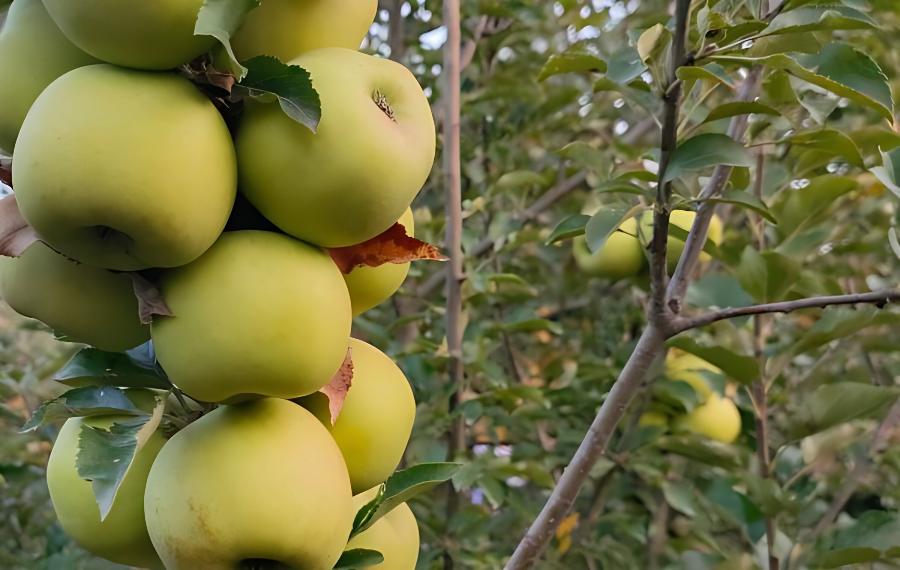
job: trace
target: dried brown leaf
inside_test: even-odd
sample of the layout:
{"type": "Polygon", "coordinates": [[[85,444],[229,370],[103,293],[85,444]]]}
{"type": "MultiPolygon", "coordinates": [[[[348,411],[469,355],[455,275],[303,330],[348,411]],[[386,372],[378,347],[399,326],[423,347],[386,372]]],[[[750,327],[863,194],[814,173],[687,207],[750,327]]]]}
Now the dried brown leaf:
{"type": "Polygon", "coordinates": [[[12,161],[11,157],[0,156],[0,181],[8,186],[12,187],[12,161]]]}
{"type": "Polygon", "coordinates": [[[35,231],[22,216],[17,203],[15,195],[10,195],[0,199],[0,255],[10,257],[17,257],[32,244],[39,240],[35,231]]]}
{"type": "Polygon", "coordinates": [[[382,234],[356,245],[339,248],[332,248],[328,250],[332,258],[344,274],[350,273],[354,268],[363,266],[376,267],[388,263],[400,264],[418,260],[446,261],[447,257],[443,255],[437,247],[407,235],[405,227],[401,223],[396,223],[382,234]]]}
{"type": "Polygon", "coordinates": [[[164,298],[159,288],[152,282],[140,274],[135,272],[127,273],[132,281],[133,289],[139,305],[139,316],[141,324],[151,324],[154,317],[158,316],[168,317],[175,316],[166,303],[164,298]]]}
{"type": "Polygon", "coordinates": [[[340,414],[343,407],[344,401],[352,385],[352,381],[354,373],[354,367],[352,359],[352,349],[348,348],[345,358],[341,366],[328,384],[318,391],[324,394],[328,399],[331,424],[335,424],[340,414]]]}

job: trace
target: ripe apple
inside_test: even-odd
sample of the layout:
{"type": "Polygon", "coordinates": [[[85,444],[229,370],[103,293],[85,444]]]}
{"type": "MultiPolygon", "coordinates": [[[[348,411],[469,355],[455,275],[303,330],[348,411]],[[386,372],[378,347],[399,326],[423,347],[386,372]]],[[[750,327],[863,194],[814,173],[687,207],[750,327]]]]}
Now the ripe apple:
{"type": "MultiPolygon", "coordinates": [[[[384,557],[384,562],[366,568],[373,570],[414,570],[418,559],[420,539],[417,523],[414,514],[406,503],[402,503],[375,522],[372,526],[350,540],[346,549],[369,549],[379,551],[384,557]]],[[[376,487],[353,497],[354,506],[357,511],[373,499],[379,491],[376,487]]]]}
{"type": "MultiPolygon", "coordinates": [[[[353,315],[356,316],[380,304],[389,298],[398,290],[405,280],[409,272],[410,262],[400,264],[388,263],[375,267],[364,266],[355,268],[348,274],[343,274],[350,294],[353,315]]],[[[414,236],[414,222],[412,210],[408,208],[398,221],[406,230],[408,236],[414,236]]]]}
{"type": "Polygon", "coordinates": [[[150,329],[139,321],[138,305],[129,276],[74,262],[55,252],[42,242],[34,242],[17,258],[0,258],[0,296],[18,313],[42,321],[66,340],[88,344],[107,351],[118,352],[133,348],[149,339],[150,329]]]}
{"type": "Polygon", "coordinates": [[[637,235],[637,222],[633,219],[628,219],[621,225],[621,231],[616,231],[611,234],[599,251],[592,253],[589,249],[584,235],[573,239],[573,252],[577,264],[582,271],[589,275],[615,280],[635,276],[641,271],[645,260],[643,249],[637,235]]]}
{"type": "Polygon", "coordinates": [[[166,273],[161,279],[161,292],[175,316],[154,319],[151,330],[158,359],[175,384],[196,400],[212,402],[232,402],[259,396],[294,398],[315,392],[330,381],[346,356],[352,316],[348,292],[340,272],[329,256],[321,250],[282,234],[259,231],[226,232],[209,251],[189,265],[166,273]]]}
{"type": "Polygon", "coordinates": [[[229,131],[214,105],[187,80],[169,73],[145,73],[102,64],[77,68],[55,81],[37,98],[22,127],[13,161],[13,182],[21,212],[44,240],[66,256],[99,267],[121,270],[179,266],[194,260],[214,242],[223,229],[234,201],[236,186],[236,163],[229,131]]]}
{"type": "Polygon", "coordinates": [[[231,44],[238,58],[242,60],[261,55],[272,55],[286,62],[305,52],[327,47],[339,47],[357,50],[376,16],[377,0],[342,0],[338,2],[331,0],[266,0],[261,6],[251,11],[246,17],[242,26],[232,39],[231,44]]]}
{"type": "Polygon", "coordinates": [[[74,68],[95,63],[95,59],[80,50],[65,38],[47,13],[41,0],[16,0],[7,10],[5,22],[0,23],[0,74],[3,78],[0,84],[0,148],[9,153],[13,152],[17,135],[29,109],[40,93],[55,79],[74,68]]]}
{"type": "Polygon", "coordinates": [[[717,374],[722,374],[721,369],[694,355],[673,349],[668,353],[665,363],[665,376],[671,380],[683,381],[691,385],[700,397],[701,401],[705,401],[713,391],[703,372],[707,371],[717,374]]]}
{"type": "Polygon", "coordinates": [[[353,380],[337,421],[331,425],[327,398],[320,392],[299,400],[301,404],[315,414],[330,431],[342,452],[348,468],[354,492],[360,492],[385,481],[397,468],[410,437],[414,421],[416,404],[408,380],[392,359],[376,348],[358,339],[349,339],[353,366],[353,380]]]}
{"type": "Polygon", "coordinates": [[[160,563],[149,538],[144,516],[144,491],[150,469],[165,441],[159,430],[150,436],[137,455],[117,494],[114,504],[107,517],[102,522],[91,484],[78,475],[76,464],[79,440],[83,424],[104,429],[125,416],[99,416],[87,418],[72,418],[65,422],[52,449],[47,468],[47,481],[52,502],[62,529],[85,549],[99,556],[117,563],[145,568],[161,568],[160,563]]]}
{"type": "Polygon", "coordinates": [[[284,231],[306,241],[325,247],[341,247],[361,243],[383,232],[399,219],[428,177],[434,160],[435,130],[428,101],[412,73],[398,63],[342,48],[326,48],[306,53],[291,62],[308,70],[321,100],[322,117],[316,134],[287,116],[276,103],[249,104],[236,136],[241,191],[264,215],[284,231]]]}
{"type": "MultiPolygon", "coordinates": [[[[682,254],[685,242],[670,233],[667,244],[667,266],[670,273],[674,271],[682,254]]],[[[690,231],[697,212],[682,210],[673,210],[670,215],[670,224],[686,231],[690,231]]],[[[722,221],[718,216],[714,215],[710,222],[708,239],[717,245],[721,244],[723,233],[722,221]]],[[[652,238],[653,226],[653,211],[646,211],[641,220],[641,237],[648,245],[652,238]]],[[[700,260],[705,262],[710,259],[710,255],[704,252],[700,256],[700,260]]]]}
{"type": "Polygon", "coordinates": [[[64,34],[78,47],[97,58],[124,67],[155,70],[171,69],[188,62],[211,48],[216,40],[210,36],[194,36],[194,29],[203,0],[165,0],[153,2],[124,2],[120,0],[43,0],[47,10],[64,34]]]}
{"type": "Polygon", "coordinates": [[[345,548],[355,514],[349,479],[340,451],[322,424],[303,408],[287,400],[265,399],[218,408],[172,436],[150,470],[145,497],[146,521],[151,540],[168,570],[225,569],[274,566],[315,570],[330,570],[345,548]]]}
{"type": "Polygon", "coordinates": [[[706,401],[689,413],[675,419],[674,425],[676,429],[704,435],[712,439],[727,443],[735,442],[741,431],[741,419],[739,411],[732,400],[720,396],[713,392],[706,401]]]}

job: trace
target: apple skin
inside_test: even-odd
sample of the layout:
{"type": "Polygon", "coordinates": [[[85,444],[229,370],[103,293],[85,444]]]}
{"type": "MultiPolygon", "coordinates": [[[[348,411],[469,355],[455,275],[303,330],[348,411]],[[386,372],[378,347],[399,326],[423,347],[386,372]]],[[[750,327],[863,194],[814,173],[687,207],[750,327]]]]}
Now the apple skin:
{"type": "Polygon", "coordinates": [[[214,105],[187,80],[170,73],[137,72],[103,64],[77,68],[55,81],[37,98],[22,127],[13,161],[13,183],[22,214],[44,240],[65,256],[99,267],[127,271],[155,267],[173,267],[186,264],[202,254],[219,236],[231,211],[236,191],[236,162],[229,131],[214,105]]]}
{"type": "Polygon", "coordinates": [[[51,499],[61,526],[79,545],[96,555],[121,564],[146,568],[162,568],[150,540],[144,518],[144,489],[151,466],[166,441],[158,430],[152,435],[138,453],[118,492],[113,506],[107,518],[102,522],[90,482],[80,478],[76,466],[78,442],[83,424],[106,429],[116,420],[129,418],[123,416],[101,416],[88,418],[71,418],[65,422],[51,451],[47,469],[47,478],[51,499]]]}
{"type": "Polygon", "coordinates": [[[151,539],[168,570],[229,570],[240,567],[242,560],[277,561],[288,567],[309,570],[330,570],[345,548],[355,514],[349,479],[340,451],[322,424],[303,408],[287,400],[265,399],[236,405],[219,407],[174,435],[158,456],[149,475],[145,496],[146,520],[151,539]]]}
{"type": "Polygon", "coordinates": [[[194,36],[194,28],[203,0],[155,0],[151,2],[124,2],[120,0],[43,0],[48,12],[67,38],[84,51],[101,60],[125,67],[153,70],[171,69],[188,62],[212,48],[216,40],[210,36],[194,36]]]}
{"type": "Polygon", "coordinates": [[[292,120],[273,102],[248,104],[235,138],[240,176],[240,189],[259,211],[286,233],[323,247],[342,247],[361,243],[383,232],[398,220],[425,182],[432,168],[435,151],[435,128],[428,100],[411,72],[398,63],[342,48],[325,48],[304,54],[291,62],[308,70],[321,100],[322,115],[317,134],[292,120]],[[376,92],[382,94],[393,111],[393,120],[372,99],[376,92]]]}
{"type": "Polygon", "coordinates": [[[351,387],[344,401],[342,410],[335,424],[331,425],[327,398],[319,393],[301,399],[299,403],[315,414],[330,431],[342,452],[348,468],[353,489],[357,493],[382,483],[395,471],[409,441],[415,417],[416,404],[408,380],[393,360],[376,348],[358,339],[349,339],[354,373],[351,387]]]}
{"type": "Polygon", "coordinates": [[[706,401],[712,392],[712,388],[702,372],[707,371],[722,375],[721,369],[694,355],[672,349],[668,354],[665,363],[665,376],[671,380],[683,381],[691,385],[702,401],[706,401]]]}
{"type": "Polygon", "coordinates": [[[119,352],[138,346],[150,338],[150,328],[139,321],[138,305],[130,278],[124,275],[74,262],[55,252],[42,242],[34,242],[17,258],[0,258],[0,296],[19,314],[42,321],[67,341],[83,343],[111,352],[119,352]]]}
{"type": "Polygon", "coordinates": [[[693,432],[725,443],[733,443],[739,436],[741,429],[741,419],[739,411],[733,401],[714,393],[709,396],[706,402],[697,407],[689,413],[675,419],[674,426],[677,430],[693,432]]]}
{"type": "Polygon", "coordinates": [[[193,398],[209,402],[232,402],[260,396],[295,398],[315,392],[328,383],[342,364],[346,355],[352,318],[349,295],[340,272],[329,256],[321,250],[282,234],[259,231],[226,232],[209,251],[188,266],[167,272],[161,279],[161,291],[174,316],[155,319],[150,328],[158,360],[176,385],[193,398]]]}
{"type": "MultiPolygon", "coordinates": [[[[410,262],[400,264],[388,263],[375,267],[364,266],[355,268],[348,274],[344,274],[344,278],[347,285],[351,300],[353,315],[357,316],[389,299],[402,285],[408,274],[410,267],[410,262]]],[[[406,230],[407,236],[414,236],[414,220],[412,211],[409,207],[398,221],[406,230]]]]}
{"type": "Polygon", "coordinates": [[[37,97],[47,86],[64,73],[81,66],[93,64],[96,60],[73,45],[59,30],[48,14],[40,0],[16,0],[9,8],[4,22],[0,23],[0,76],[4,77],[0,85],[0,101],[4,102],[0,108],[0,148],[12,155],[18,133],[29,109],[37,97]]]}
{"type": "Polygon", "coordinates": [[[338,47],[355,50],[359,48],[375,18],[378,2],[374,0],[266,0],[262,5],[248,13],[241,27],[231,40],[231,44],[238,58],[244,60],[260,55],[270,55],[286,62],[303,53],[321,48],[338,47]]]}
{"type": "MultiPolygon", "coordinates": [[[[669,273],[673,273],[684,250],[684,241],[670,234],[667,243],[667,266],[669,273]]],[[[685,231],[690,231],[697,212],[682,210],[673,210],[670,215],[670,224],[675,226],[685,231]]],[[[723,236],[723,228],[721,220],[718,216],[714,215],[711,219],[709,228],[708,239],[717,245],[721,244],[723,236]]],[[[646,211],[641,219],[641,226],[642,238],[648,245],[652,238],[653,226],[653,211],[646,211]]],[[[709,261],[710,257],[708,253],[702,252],[699,259],[703,262],[709,261]]]]}
{"type": "Polygon", "coordinates": [[[582,271],[589,275],[615,280],[632,277],[638,274],[644,266],[645,260],[643,249],[637,236],[637,222],[633,219],[628,219],[621,225],[621,231],[616,231],[611,234],[599,251],[592,253],[589,249],[584,236],[576,237],[573,241],[573,253],[577,264],[582,271]]]}
{"type": "MultiPolygon", "coordinates": [[[[402,503],[383,516],[370,527],[350,540],[346,549],[369,549],[378,551],[385,557],[383,562],[366,568],[372,570],[415,570],[419,552],[420,540],[417,522],[413,513],[407,503],[402,503]]],[[[356,511],[376,497],[378,486],[367,491],[354,496],[353,500],[356,511]]]]}

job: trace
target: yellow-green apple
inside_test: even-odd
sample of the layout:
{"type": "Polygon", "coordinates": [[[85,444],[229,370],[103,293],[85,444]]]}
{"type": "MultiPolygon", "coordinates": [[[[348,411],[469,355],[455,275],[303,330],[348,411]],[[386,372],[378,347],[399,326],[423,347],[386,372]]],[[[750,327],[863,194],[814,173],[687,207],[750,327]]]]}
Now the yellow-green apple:
{"type": "Polygon", "coordinates": [[[345,548],[355,514],[349,479],[342,455],[328,432],[312,414],[288,400],[264,399],[235,405],[220,407],[173,435],[156,459],[146,484],[145,509],[149,535],[167,570],[225,570],[247,567],[283,567],[313,570],[330,570],[345,548]]]}
{"type": "Polygon", "coordinates": [[[376,348],[358,339],[350,339],[350,352],[353,364],[352,384],[343,403],[343,407],[335,423],[331,424],[327,398],[320,392],[299,400],[302,405],[313,412],[330,431],[341,450],[347,464],[354,492],[360,492],[383,482],[392,474],[398,465],[409,440],[414,420],[416,404],[408,380],[392,359],[376,348]]]}
{"type": "Polygon", "coordinates": [[[137,302],[129,276],[74,262],[55,252],[42,242],[34,242],[17,258],[0,258],[0,295],[17,313],[42,321],[65,340],[88,344],[107,351],[117,352],[133,348],[149,339],[151,329],[140,322],[137,302]]]}
{"type": "Polygon", "coordinates": [[[96,60],[73,45],[60,31],[47,13],[41,0],[15,0],[6,13],[5,22],[0,23],[0,75],[3,79],[0,83],[0,149],[12,154],[18,133],[28,110],[41,92],[53,81],[68,71],[78,67],[95,63],[96,60]]]}
{"type": "Polygon", "coordinates": [[[214,37],[193,35],[202,0],[157,0],[153,2],[124,2],[120,0],[43,0],[48,12],[65,35],[78,47],[97,58],[120,66],[156,70],[170,69],[186,63],[210,49],[215,43],[214,37]]]}
{"type": "MultiPolygon", "coordinates": [[[[669,273],[675,270],[682,253],[686,242],[670,233],[667,244],[667,264],[669,273]]],[[[696,216],[696,212],[683,210],[673,210],[670,215],[670,225],[689,232],[696,216]]],[[[723,233],[722,220],[714,214],[710,222],[708,239],[717,245],[721,244],[723,233]]],[[[642,217],[641,222],[641,237],[646,244],[651,240],[653,229],[653,211],[646,211],[642,217]]],[[[700,256],[700,261],[707,261],[711,258],[708,253],[703,252],[700,256]]]]}
{"type": "Polygon", "coordinates": [[[57,79],[38,97],[24,121],[13,159],[13,184],[23,216],[54,249],[74,259],[100,267],[121,270],[179,266],[188,263],[204,252],[221,233],[234,201],[236,186],[236,162],[229,131],[214,105],[187,80],[174,74],[140,72],[102,64],[78,68],[57,79]]]}
{"type": "MultiPolygon", "coordinates": [[[[406,503],[402,503],[380,518],[370,527],[350,540],[346,549],[363,549],[376,550],[385,557],[382,563],[367,567],[372,570],[414,570],[418,559],[420,539],[418,527],[414,514],[406,503]]],[[[357,511],[373,499],[378,491],[378,486],[353,497],[354,507],[357,511]]]]}
{"type": "Polygon", "coordinates": [[[118,491],[110,512],[102,522],[91,484],[79,476],[76,465],[80,435],[84,425],[105,430],[118,420],[129,418],[125,416],[98,416],[86,418],[72,418],[65,422],[52,449],[47,468],[47,481],[53,506],[62,529],[85,549],[99,556],[117,563],[145,568],[160,568],[160,562],[150,541],[144,517],[144,491],[150,469],[165,441],[159,430],[150,436],[136,455],[132,464],[118,491]]]}
{"type": "Polygon", "coordinates": [[[261,55],[272,55],[286,62],[305,52],[328,47],[339,47],[357,50],[375,18],[378,1],[374,0],[265,0],[261,6],[248,13],[240,29],[230,41],[237,56],[242,60],[261,55]]]}
{"type": "Polygon", "coordinates": [[[673,349],[667,355],[665,363],[665,375],[671,380],[683,381],[691,385],[702,401],[706,400],[713,391],[703,372],[711,372],[717,374],[722,374],[721,369],[694,355],[673,349]]]}
{"type": "Polygon", "coordinates": [[[676,429],[700,434],[715,440],[727,443],[735,442],[741,431],[741,419],[739,411],[732,400],[712,392],[706,402],[695,408],[689,413],[675,419],[674,424],[676,429]]]}
{"type": "Polygon", "coordinates": [[[291,62],[308,70],[321,100],[322,117],[316,133],[290,119],[275,102],[250,104],[239,126],[236,138],[241,190],[260,212],[284,231],[306,241],[325,247],[342,247],[361,243],[385,231],[400,218],[426,180],[432,168],[435,149],[434,124],[428,101],[413,74],[396,62],[341,48],[326,48],[306,53],[291,62]]]}
{"type": "Polygon", "coordinates": [[[633,218],[624,222],[618,231],[613,232],[599,250],[593,253],[589,250],[585,237],[581,236],[577,237],[573,240],[573,252],[577,264],[582,271],[589,275],[616,280],[634,276],[640,272],[644,264],[645,258],[642,246],[637,236],[637,223],[633,218]]]}
{"type": "Polygon", "coordinates": [[[340,271],[325,251],[282,234],[252,230],[225,233],[212,248],[190,265],[167,272],[161,279],[161,291],[174,316],[154,319],[151,330],[158,359],[174,383],[196,400],[213,402],[231,402],[259,396],[294,398],[315,392],[330,381],[346,357],[352,316],[349,296],[340,271]]]}
{"type": "Polygon", "coordinates": [[[655,411],[649,411],[642,414],[639,418],[638,425],[644,427],[658,427],[667,428],[669,422],[668,417],[663,413],[655,411]]]}
{"type": "MultiPolygon", "coordinates": [[[[400,264],[388,263],[375,267],[363,266],[354,268],[349,274],[345,274],[344,278],[349,290],[354,317],[380,304],[392,296],[400,287],[408,275],[410,263],[400,264]]],[[[414,221],[412,210],[408,208],[397,222],[403,225],[408,236],[414,236],[414,221]]]]}

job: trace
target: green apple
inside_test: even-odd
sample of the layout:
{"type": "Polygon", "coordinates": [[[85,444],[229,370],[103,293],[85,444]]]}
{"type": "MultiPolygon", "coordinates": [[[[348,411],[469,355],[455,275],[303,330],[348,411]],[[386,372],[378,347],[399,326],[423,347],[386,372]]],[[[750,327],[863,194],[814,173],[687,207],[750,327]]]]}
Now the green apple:
{"type": "Polygon", "coordinates": [[[340,272],[329,256],[321,250],[282,234],[259,231],[226,232],[209,251],[189,265],[166,273],[161,279],[161,292],[175,316],[154,319],[151,330],[158,359],[174,383],[193,398],[210,402],[232,402],[259,396],[294,398],[313,393],[329,382],[346,357],[352,316],[349,295],[340,272]]]}
{"type": "Polygon", "coordinates": [[[741,431],[741,419],[739,411],[733,401],[714,393],[709,396],[706,402],[697,407],[689,413],[675,419],[674,425],[676,429],[700,434],[715,440],[727,443],[735,442],[741,431]]]}
{"type": "Polygon", "coordinates": [[[7,10],[5,22],[0,23],[0,74],[3,78],[0,84],[0,148],[9,153],[13,152],[17,135],[29,109],[40,93],[52,82],[65,73],[78,67],[95,63],[95,59],[75,47],[60,31],[47,13],[41,0],[16,0],[7,10]]]}
{"type": "Polygon", "coordinates": [[[197,17],[204,0],[156,0],[152,2],[127,2],[120,0],[43,0],[48,12],[65,35],[78,47],[97,58],[120,66],[154,70],[172,69],[190,61],[212,48],[216,41],[213,37],[193,35],[197,17]]]}
{"type": "Polygon", "coordinates": [[[304,54],[291,62],[308,70],[321,100],[322,116],[317,134],[295,122],[282,111],[277,103],[257,103],[249,105],[239,126],[236,138],[241,190],[260,212],[284,231],[306,241],[325,247],[341,247],[361,243],[387,230],[406,210],[430,174],[435,154],[435,131],[429,103],[413,74],[398,63],[342,48],[325,48],[304,54]]]}
{"type": "Polygon", "coordinates": [[[347,464],[354,492],[360,492],[385,481],[397,467],[407,446],[414,422],[416,404],[407,378],[394,362],[380,350],[360,340],[350,339],[351,356],[353,363],[353,379],[337,421],[331,426],[327,397],[319,393],[301,399],[300,403],[316,415],[330,431],[341,450],[347,464]]]}
{"type": "MultiPolygon", "coordinates": [[[[363,549],[376,550],[385,557],[382,563],[367,567],[368,570],[414,570],[418,559],[420,540],[418,527],[414,514],[406,503],[402,503],[393,509],[360,534],[352,538],[347,545],[347,549],[363,549]]],[[[376,487],[353,497],[354,506],[357,511],[373,499],[379,491],[376,487]]]]}
{"type": "MultiPolygon", "coordinates": [[[[670,233],[667,244],[667,266],[670,273],[674,271],[682,254],[685,242],[670,233]]],[[[677,227],[685,231],[690,231],[697,212],[682,210],[673,210],[670,215],[670,225],[677,227]]],[[[714,214],[710,222],[708,239],[717,245],[721,244],[723,233],[722,220],[714,214]]],[[[641,236],[645,243],[649,243],[652,238],[653,226],[653,211],[646,211],[641,219],[641,236]]],[[[705,262],[710,259],[710,255],[704,252],[700,256],[700,260],[705,262]]]]}
{"type": "Polygon", "coordinates": [[[121,416],[100,416],[88,418],[72,418],[65,422],[52,449],[47,468],[47,481],[53,506],[62,529],[85,549],[99,556],[117,563],[145,568],[160,568],[160,562],[150,541],[144,517],[144,491],[150,469],[165,441],[159,430],[152,435],[137,454],[130,469],[117,493],[115,501],[108,515],[102,522],[91,484],[78,475],[76,464],[80,434],[84,425],[105,429],[117,420],[128,418],[121,416]]]}
{"type": "Polygon", "coordinates": [[[722,370],[697,356],[672,349],[667,355],[665,363],[665,376],[671,380],[683,381],[691,385],[700,397],[701,401],[705,401],[713,391],[703,372],[711,372],[717,374],[722,374],[722,370]]]}
{"type": "Polygon", "coordinates": [[[246,17],[242,26],[232,39],[231,44],[238,58],[242,60],[261,55],[272,55],[286,62],[303,53],[321,48],[338,47],[357,50],[366,35],[376,15],[378,0],[265,0],[261,6],[251,11],[246,17]]]}
{"type": "Polygon", "coordinates": [[[42,321],[66,340],[88,344],[107,351],[118,352],[132,348],[149,340],[150,328],[139,321],[138,305],[129,276],[74,262],[55,252],[42,242],[34,242],[17,258],[0,258],[0,295],[17,313],[42,321]]]}
{"type": "Polygon", "coordinates": [[[643,267],[645,258],[642,246],[637,236],[637,223],[633,218],[624,222],[618,231],[613,232],[608,238],[599,251],[592,253],[589,249],[584,235],[573,239],[573,252],[577,264],[582,271],[589,275],[615,280],[636,276],[643,267]]]}
{"type": "Polygon", "coordinates": [[[229,215],[236,192],[236,162],[229,131],[214,105],[187,80],[174,74],[139,72],[103,64],[77,68],[55,81],[39,96],[24,121],[13,160],[13,183],[22,213],[43,239],[64,255],[95,266],[127,271],[152,267],[172,267],[186,264],[202,254],[219,236],[229,215]]]}
{"type": "Polygon", "coordinates": [[[147,526],[152,542],[168,570],[228,570],[247,567],[283,567],[310,570],[330,570],[345,548],[355,515],[349,478],[340,451],[322,424],[303,408],[287,400],[266,399],[218,408],[174,435],[156,459],[146,484],[145,507],[147,526]]]}
{"type": "MultiPolygon", "coordinates": [[[[380,304],[389,298],[398,290],[405,280],[409,272],[410,262],[400,264],[388,263],[375,267],[364,266],[354,268],[349,274],[343,275],[350,294],[353,313],[356,316],[380,304]]],[[[406,230],[408,236],[414,236],[414,222],[412,210],[408,208],[398,221],[406,230]]]]}
{"type": "Polygon", "coordinates": [[[667,416],[661,412],[649,411],[642,414],[639,418],[638,425],[644,427],[660,427],[664,428],[668,427],[669,421],[667,416]]]}

